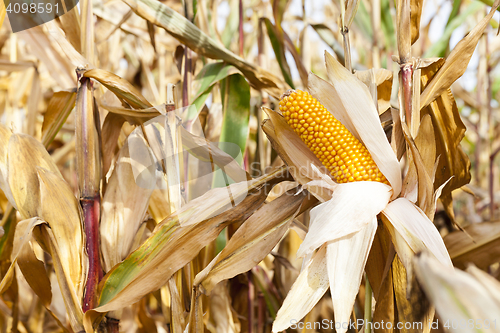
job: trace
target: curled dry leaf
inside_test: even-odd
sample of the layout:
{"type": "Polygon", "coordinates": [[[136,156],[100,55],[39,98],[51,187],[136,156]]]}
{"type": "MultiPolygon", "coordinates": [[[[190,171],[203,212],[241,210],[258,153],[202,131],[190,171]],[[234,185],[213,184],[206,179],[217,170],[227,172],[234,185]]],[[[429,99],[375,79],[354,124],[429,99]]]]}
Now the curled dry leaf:
{"type": "Polygon", "coordinates": [[[292,221],[295,217],[305,197],[305,193],[293,193],[296,191],[291,191],[285,193],[277,199],[265,205],[258,210],[247,220],[243,224],[233,235],[225,247],[211,263],[201,272],[197,276],[195,280],[195,285],[201,284],[204,292],[209,293],[212,291],[216,284],[223,280],[228,279],[245,272],[251,269],[267,256],[288,229],[292,221]]]}
{"type": "MultiPolygon", "coordinates": [[[[451,192],[456,189],[470,182],[471,177],[470,170],[470,160],[461,147],[460,142],[464,138],[466,127],[462,121],[454,98],[450,89],[447,89],[431,103],[421,110],[421,117],[425,117],[426,113],[431,116],[435,139],[436,155],[439,159],[435,174],[434,183],[434,190],[436,190],[447,181],[449,181],[447,185],[442,189],[441,199],[450,218],[454,218],[453,210],[451,206],[451,192]]],[[[422,89],[426,89],[429,83],[440,69],[443,65],[443,61],[434,61],[429,66],[422,68],[421,83],[422,81],[422,89]]]]}
{"type": "Polygon", "coordinates": [[[124,79],[110,72],[100,69],[92,69],[85,71],[81,74],[85,77],[91,78],[99,82],[115,94],[121,101],[125,103],[125,106],[129,105],[133,108],[141,109],[145,109],[153,107],[137,90],[134,86],[124,79]]]}

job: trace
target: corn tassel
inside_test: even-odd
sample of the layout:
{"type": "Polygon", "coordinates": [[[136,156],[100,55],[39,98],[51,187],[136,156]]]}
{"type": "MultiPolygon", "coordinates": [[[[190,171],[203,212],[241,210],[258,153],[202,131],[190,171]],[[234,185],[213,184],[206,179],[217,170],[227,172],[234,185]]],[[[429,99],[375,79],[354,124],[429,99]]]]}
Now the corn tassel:
{"type": "Polygon", "coordinates": [[[342,183],[358,181],[376,181],[389,184],[386,178],[380,171],[365,146],[351,134],[347,128],[342,124],[322,105],[308,93],[300,90],[295,91],[291,90],[282,96],[279,104],[280,110],[289,126],[293,128],[303,141],[329,171],[338,183],[342,183]]]}

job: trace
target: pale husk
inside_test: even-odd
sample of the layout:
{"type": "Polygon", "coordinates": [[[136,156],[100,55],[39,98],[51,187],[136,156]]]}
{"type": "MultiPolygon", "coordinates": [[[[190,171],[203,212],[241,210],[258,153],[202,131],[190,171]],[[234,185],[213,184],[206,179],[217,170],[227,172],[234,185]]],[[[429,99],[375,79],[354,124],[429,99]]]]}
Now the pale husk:
{"type": "MultiPolygon", "coordinates": [[[[364,270],[377,227],[377,220],[375,217],[358,232],[327,244],[327,257],[328,274],[333,304],[335,320],[336,323],[348,323],[351,315],[353,306],[360,286],[364,270]]],[[[341,325],[337,330],[338,333],[345,333],[348,326],[341,325]]]]}
{"type": "Polygon", "coordinates": [[[329,287],[327,271],[326,246],[322,246],[309,263],[301,272],[284,301],[274,321],[272,331],[277,332],[284,331],[294,323],[300,321],[316,304],[323,296],[329,287]]]}
{"type": "Polygon", "coordinates": [[[424,253],[415,259],[415,273],[426,294],[434,305],[442,323],[447,323],[450,328],[455,327],[457,332],[477,332],[476,324],[480,324],[484,330],[489,331],[485,325],[487,319],[489,322],[489,328],[498,333],[498,329],[494,325],[494,320],[500,312],[500,305],[499,300],[495,299],[487,288],[471,275],[457,269],[443,265],[427,253],[424,253]],[[466,324],[473,318],[474,325],[470,326],[466,324]],[[460,327],[461,322],[467,323],[460,327]]]}
{"type": "Polygon", "coordinates": [[[388,204],[386,208],[382,211],[399,234],[403,237],[410,247],[415,253],[425,250],[429,251],[443,264],[452,268],[452,263],[441,236],[435,226],[419,208],[405,198],[399,198],[388,204]]]}
{"type": "Polygon", "coordinates": [[[351,183],[339,184],[333,193],[332,198],[328,201],[319,205],[311,210],[311,221],[309,230],[297,254],[300,257],[308,254],[316,249],[324,243],[352,234],[359,231],[372,221],[387,205],[389,201],[391,193],[390,187],[384,184],[377,182],[353,182],[351,183]]]}

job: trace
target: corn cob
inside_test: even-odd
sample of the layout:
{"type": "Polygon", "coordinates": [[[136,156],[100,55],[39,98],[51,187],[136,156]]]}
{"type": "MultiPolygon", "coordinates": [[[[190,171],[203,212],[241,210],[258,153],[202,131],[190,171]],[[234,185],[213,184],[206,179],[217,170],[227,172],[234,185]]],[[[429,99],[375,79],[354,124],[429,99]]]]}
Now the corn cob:
{"type": "Polygon", "coordinates": [[[279,103],[281,112],[289,126],[299,135],[302,140],[330,172],[338,183],[342,183],[358,181],[376,181],[389,184],[386,178],[380,171],[365,146],[359,141],[322,105],[308,93],[300,90],[294,91],[292,90],[283,95],[279,103]]]}

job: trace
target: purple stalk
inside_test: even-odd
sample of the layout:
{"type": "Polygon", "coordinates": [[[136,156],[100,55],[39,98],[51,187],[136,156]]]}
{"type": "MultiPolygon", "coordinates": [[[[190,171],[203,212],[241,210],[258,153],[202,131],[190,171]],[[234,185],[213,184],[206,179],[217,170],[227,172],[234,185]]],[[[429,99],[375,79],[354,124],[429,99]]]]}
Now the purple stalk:
{"type": "Polygon", "coordinates": [[[403,90],[404,106],[406,118],[406,122],[410,127],[412,108],[412,88],[413,66],[411,63],[406,63],[401,65],[401,74],[403,90]]]}
{"type": "Polygon", "coordinates": [[[98,283],[102,277],[102,272],[99,253],[99,227],[100,205],[100,196],[98,195],[93,198],[83,198],[80,200],[83,212],[84,220],[84,229],[86,237],[86,250],[89,260],[89,267],[83,303],[83,311],[85,312],[90,309],[94,308],[96,304],[95,295],[98,283]]]}

